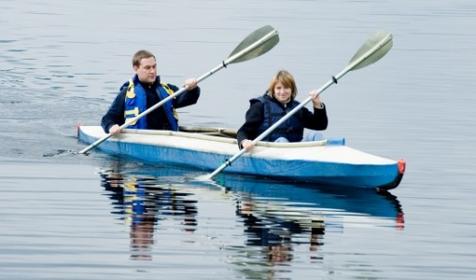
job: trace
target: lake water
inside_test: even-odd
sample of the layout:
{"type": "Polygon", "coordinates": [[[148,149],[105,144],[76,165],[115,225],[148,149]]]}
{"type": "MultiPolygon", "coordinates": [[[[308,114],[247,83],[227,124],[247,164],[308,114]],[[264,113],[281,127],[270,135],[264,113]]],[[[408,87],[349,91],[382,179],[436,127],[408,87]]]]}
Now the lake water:
{"type": "Polygon", "coordinates": [[[90,1],[0,0],[0,143],[0,279],[217,279],[472,279],[476,273],[476,210],[474,186],[476,177],[475,118],[476,93],[476,2],[469,0],[439,1],[312,1],[308,0],[220,1],[90,1]],[[221,63],[241,40],[254,30],[268,24],[278,29],[281,41],[273,50],[259,58],[230,66],[202,82],[202,95],[197,105],[180,110],[180,122],[184,125],[238,128],[243,122],[249,99],[263,93],[272,75],[279,69],[286,69],[295,75],[300,92],[298,99],[303,100],[309,90],[319,87],[344,68],[351,57],[372,33],[382,30],[393,33],[395,46],[382,60],[369,67],[349,73],[321,96],[328,108],[330,123],[327,136],[345,136],[349,146],[378,155],[407,161],[407,171],[400,186],[389,193],[318,186],[287,184],[265,180],[227,176],[215,186],[203,186],[189,181],[203,172],[116,158],[97,152],[84,157],[61,151],[79,151],[86,146],[76,141],[76,124],[97,124],[115,96],[119,86],[132,75],[129,59],[136,50],[143,48],[156,52],[159,72],[166,81],[180,85],[185,78],[199,76],[221,63]]]}

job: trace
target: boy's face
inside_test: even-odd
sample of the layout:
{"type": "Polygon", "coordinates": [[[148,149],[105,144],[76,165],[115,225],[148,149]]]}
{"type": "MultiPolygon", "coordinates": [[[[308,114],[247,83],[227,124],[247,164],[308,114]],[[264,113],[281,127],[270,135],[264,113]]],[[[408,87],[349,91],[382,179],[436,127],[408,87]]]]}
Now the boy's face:
{"type": "Polygon", "coordinates": [[[138,76],[139,80],[144,83],[152,83],[155,81],[157,74],[156,61],[154,57],[150,57],[148,58],[144,58],[140,60],[140,64],[138,67],[134,65],[134,70],[138,76]]]}

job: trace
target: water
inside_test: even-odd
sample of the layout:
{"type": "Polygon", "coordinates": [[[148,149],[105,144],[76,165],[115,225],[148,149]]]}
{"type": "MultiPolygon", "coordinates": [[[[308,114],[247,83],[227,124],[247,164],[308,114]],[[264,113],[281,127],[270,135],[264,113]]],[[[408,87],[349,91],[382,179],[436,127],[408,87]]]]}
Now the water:
{"type": "Polygon", "coordinates": [[[475,272],[474,173],[476,160],[474,119],[476,60],[476,4],[468,0],[446,1],[158,1],[4,1],[0,2],[0,103],[3,107],[0,124],[1,155],[0,160],[0,279],[170,279],[312,279],[472,279],[475,272]],[[303,100],[307,91],[319,87],[340,71],[370,34],[380,30],[392,32],[395,46],[382,60],[371,66],[348,74],[321,96],[328,108],[330,123],[326,135],[346,137],[348,145],[378,155],[407,161],[407,171],[401,185],[390,193],[300,185],[230,176],[214,185],[199,185],[190,180],[204,173],[168,166],[157,166],[112,157],[99,153],[83,156],[66,153],[84,148],[75,138],[76,124],[97,124],[114,97],[119,86],[132,75],[129,58],[137,49],[146,48],[157,54],[159,71],[164,80],[180,85],[185,78],[199,76],[221,63],[241,40],[252,31],[268,23],[279,30],[281,41],[273,50],[259,58],[230,66],[201,83],[203,93],[198,104],[180,111],[180,124],[237,128],[242,123],[249,99],[262,93],[272,75],[282,67],[295,74],[300,92],[297,99],[303,100]]]}

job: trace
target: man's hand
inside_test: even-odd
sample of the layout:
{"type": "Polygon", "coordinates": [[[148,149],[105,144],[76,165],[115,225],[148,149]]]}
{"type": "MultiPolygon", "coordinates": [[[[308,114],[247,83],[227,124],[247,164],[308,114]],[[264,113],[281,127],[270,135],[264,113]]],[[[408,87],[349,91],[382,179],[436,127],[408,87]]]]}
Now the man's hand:
{"type": "Polygon", "coordinates": [[[117,134],[121,132],[120,126],[116,124],[112,126],[109,128],[109,132],[112,136],[113,135],[117,134]]]}
{"type": "Polygon", "coordinates": [[[248,152],[254,147],[254,145],[253,141],[246,139],[241,142],[241,146],[248,152]]]}
{"type": "Polygon", "coordinates": [[[196,88],[197,87],[198,81],[196,79],[192,78],[190,79],[185,80],[184,85],[184,87],[188,90],[186,91],[190,91],[196,88]]]}

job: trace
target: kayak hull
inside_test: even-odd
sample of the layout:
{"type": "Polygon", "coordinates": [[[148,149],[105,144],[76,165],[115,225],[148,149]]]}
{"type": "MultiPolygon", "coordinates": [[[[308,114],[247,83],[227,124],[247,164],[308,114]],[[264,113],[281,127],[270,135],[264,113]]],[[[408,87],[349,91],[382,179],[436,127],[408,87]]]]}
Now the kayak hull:
{"type": "MultiPolygon", "coordinates": [[[[343,145],[331,145],[324,141],[319,141],[314,143],[258,143],[251,153],[244,154],[223,171],[227,172],[277,178],[286,180],[355,187],[392,189],[398,185],[403,175],[402,169],[399,162],[379,157],[362,152],[343,145]]],[[[111,137],[96,148],[109,154],[132,157],[148,162],[189,166],[204,170],[213,170],[239,151],[237,143],[234,139],[196,133],[146,130],[125,130],[124,133],[111,137]]],[[[101,128],[97,126],[82,126],[78,128],[79,141],[89,144],[105,136],[101,128]]]]}

